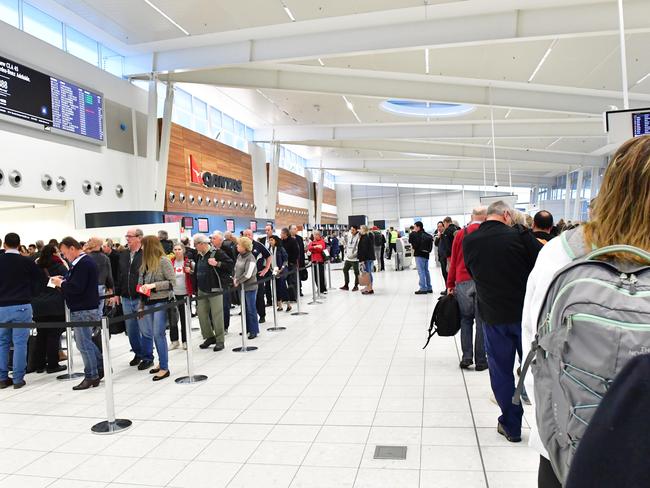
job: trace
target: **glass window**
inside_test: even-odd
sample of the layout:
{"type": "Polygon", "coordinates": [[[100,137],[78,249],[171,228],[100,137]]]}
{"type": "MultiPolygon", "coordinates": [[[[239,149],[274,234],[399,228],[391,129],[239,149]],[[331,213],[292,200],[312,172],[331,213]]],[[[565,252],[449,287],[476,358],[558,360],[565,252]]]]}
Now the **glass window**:
{"type": "Polygon", "coordinates": [[[198,98],[193,98],[193,112],[196,117],[203,120],[207,120],[207,104],[198,98]]]}
{"type": "Polygon", "coordinates": [[[66,44],[67,52],[93,65],[98,66],[98,43],[95,41],[66,25],[66,44]]]}
{"type": "Polygon", "coordinates": [[[172,121],[175,123],[187,128],[192,128],[192,121],[193,117],[189,112],[175,108],[172,112],[172,121]]]}
{"type": "Polygon", "coordinates": [[[212,132],[212,137],[214,137],[220,132],[222,127],[221,120],[221,112],[213,107],[209,106],[209,120],[212,132]]]}
{"type": "Polygon", "coordinates": [[[63,50],[63,44],[62,23],[40,10],[27,3],[23,3],[23,30],[32,35],[63,50]]]}
{"type": "Polygon", "coordinates": [[[245,137],[245,125],[238,121],[235,121],[235,135],[240,138],[244,139],[245,137]]]}
{"type": "Polygon", "coordinates": [[[246,139],[249,141],[254,141],[254,131],[252,128],[248,127],[246,127],[246,139]]]}
{"type": "Polygon", "coordinates": [[[192,96],[188,93],[183,90],[176,88],[175,90],[174,105],[179,108],[191,114],[192,112],[192,96]]]}
{"type": "Polygon", "coordinates": [[[223,143],[232,147],[234,147],[233,144],[234,139],[233,138],[232,134],[229,132],[223,131],[220,138],[222,143],[223,143]]]}
{"type": "Polygon", "coordinates": [[[209,137],[209,133],[207,120],[203,120],[196,117],[194,119],[194,130],[197,132],[202,134],[209,137]]]}
{"type": "Polygon", "coordinates": [[[13,26],[17,28],[19,27],[19,19],[18,4],[18,0],[0,0],[0,20],[13,26]]]}
{"type": "Polygon", "coordinates": [[[227,131],[234,134],[234,122],[233,118],[228,115],[224,113],[222,115],[222,127],[227,131]]]}
{"type": "Polygon", "coordinates": [[[123,69],[123,63],[124,57],[104,46],[101,46],[101,68],[106,71],[118,77],[122,78],[124,74],[123,69]]]}

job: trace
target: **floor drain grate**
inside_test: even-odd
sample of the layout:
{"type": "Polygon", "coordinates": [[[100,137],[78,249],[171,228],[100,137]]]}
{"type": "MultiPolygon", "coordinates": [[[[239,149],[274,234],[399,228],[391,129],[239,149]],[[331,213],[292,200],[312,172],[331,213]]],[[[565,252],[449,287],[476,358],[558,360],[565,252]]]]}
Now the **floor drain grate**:
{"type": "Polygon", "coordinates": [[[401,460],[405,460],[407,453],[407,446],[384,446],[378,445],[375,449],[374,455],[374,459],[401,460]]]}

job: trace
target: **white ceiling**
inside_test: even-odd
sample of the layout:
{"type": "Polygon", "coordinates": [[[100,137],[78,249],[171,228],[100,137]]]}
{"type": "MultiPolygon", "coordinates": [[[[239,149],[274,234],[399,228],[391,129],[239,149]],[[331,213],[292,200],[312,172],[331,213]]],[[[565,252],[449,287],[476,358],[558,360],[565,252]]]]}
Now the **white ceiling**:
{"type": "MultiPolygon", "coordinates": [[[[281,0],[216,1],[212,0],[150,0],[191,34],[186,36],[142,0],[34,0],[55,2],[122,43],[133,76],[158,71],[162,80],[193,83],[201,94],[223,101],[263,135],[276,134],[319,167],[330,167],[343,180],[364,182],[398,175],[400,180],[454,183],[476,182],[485,160],[492,164],[491,143],[496,145],[497,171],[511,171],[517,183],[538,182],[578,167],[605,164],[601,155],[607,142],[600,124],[602,112],[613,105],[623,108],[616,0],[284,0],[297,22],[290,21],[281,0]],[[388,97],[438,101],[460,101],[477,105],[474,112],[454,119],[422,119],[402,117],[382,111],[378,105],[388,97]],[[433,167],[429,161],[437,156],[453,160],[443,167],[433,167]],[[433,126],[430,134],[419,131],[426,124],[433,126]],[[359,128],[357,135],[349,135],[349,128],[359,128]],[[352,105],[357,117],[347,106],[344,96],[352,105]],[[494,118],[494,139],[489,123],[494,118]],[[428,51],[429,73],[425,69],[428,51]]],[[[637,84],[650,70],[650,0],[625,0],[628,77],[632,107],[650,106],[650,77],[637,84]]]]}

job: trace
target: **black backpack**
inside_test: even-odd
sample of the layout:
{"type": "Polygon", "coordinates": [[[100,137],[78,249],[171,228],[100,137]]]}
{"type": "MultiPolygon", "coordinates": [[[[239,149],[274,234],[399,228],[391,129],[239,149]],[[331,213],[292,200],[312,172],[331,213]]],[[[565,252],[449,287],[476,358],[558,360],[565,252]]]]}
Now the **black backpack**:
{"type": "Polygon", "coordinates": [[[459,306],[456,297],[452,294],[448,294],[439,298],[433,312],[428,333],[428,338],[423,349],[427,347],[433,335],[437,334],[442,337],[450,337],[457,334],[461,327],[459,306]]]}
{"type": "Polygon", "coordinates": [[[425,232],[424,231],[421,240],[421,250],[424,252],[430,253],[432,251],[433,247],[433,237],[429,234],[425,232]]]}

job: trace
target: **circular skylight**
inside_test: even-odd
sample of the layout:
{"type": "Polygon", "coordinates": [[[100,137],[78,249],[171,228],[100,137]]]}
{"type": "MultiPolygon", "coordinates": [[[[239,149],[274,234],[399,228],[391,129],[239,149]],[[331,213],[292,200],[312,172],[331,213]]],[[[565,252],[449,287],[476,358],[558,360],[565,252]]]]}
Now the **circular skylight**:
{"type": "Polygon", "coordinates": [[[440,103],[417,101],[390,99],[380,103],[380,108],[384,111],[403,116],[435,118],[438,117],[455,117],[467,114],[475,110],[474,106],[464,104],[440,103]]]}

